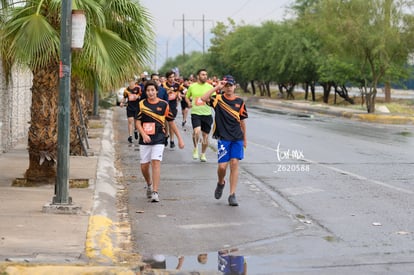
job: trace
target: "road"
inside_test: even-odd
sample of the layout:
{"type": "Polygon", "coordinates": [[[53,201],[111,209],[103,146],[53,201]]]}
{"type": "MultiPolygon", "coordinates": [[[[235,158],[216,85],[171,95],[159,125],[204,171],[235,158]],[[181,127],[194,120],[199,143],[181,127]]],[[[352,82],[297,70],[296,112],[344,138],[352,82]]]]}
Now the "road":
{"type": "Polygon", "coordinates": [[[136,251],[142,255],[161,254],[165,256],[167,269],[174,269],[178,263],[177,256],[184,256],[183,271],[195,270],[217,274],[217,251],[224,249],[237,249],[238,253],[246,258],[248,274],[340,274],[356,273],[407,274],[414,272],[414,222],[412,218],[414,186],[413,179],[414,127],[407,126],[367,124],[339,118],[316,116],[310,118],[281,115],[259,109],[250,108],[248,122],[248,146],[245,159],[241,163],[240,179],[237,194],[240,207],[227,206],[228,186],[221,200],[215,200],[213,194],[216,183],[216,160],[215,151],[211,149],[207,152],[208,163],[191,160],[191,130],[188,125],[183,133],[186,144],[186,149],[165,150],[161,176],[160,203],[151,203],[146,200],[143,180],[139,168],[139,146],[127,144],[125,109],[116,108],[114,115],[114,129],[117,142],[116,147],[121,172],[120,178],[128,188],[128,208],[136,251]],[[207,264],[197,262],[197,256],[202,253],[208,254],[207,264]]]}

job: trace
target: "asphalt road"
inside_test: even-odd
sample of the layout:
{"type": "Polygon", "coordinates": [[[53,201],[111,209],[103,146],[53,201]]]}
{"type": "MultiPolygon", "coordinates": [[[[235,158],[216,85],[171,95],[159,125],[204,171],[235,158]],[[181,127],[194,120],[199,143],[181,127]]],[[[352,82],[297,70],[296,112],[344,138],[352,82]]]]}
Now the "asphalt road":
{"type": "Polygon", "coordinates": [[[160,194],[161,203],[151,203],[146,199],[143,179],[139,169],[139,153],[137,145],[129,145],[126,140],[127,123],[124,109],[116,108],[114,115],[114,129],[121,174],[119,178],[128,186],[128,208],[136,251],[142,255],[161,254],[166,257],[167,268],[174,269],[180,255],[184,256],[183,270],[195,270],[217,273],[217,251],[224,249],[237,249],[239,255],[245,256],[249,274],[340,274],[357,273],[408,274],[414,272],[413,247],[414,222],[411,218],[413,206],[412,197],[414,193],[412,168],[414,148],[413,126],[387,126],[349,121],[345,119],[317,116],[310,118],[280,115],[249,108],[248,131],[248,146],[245,160],[241,161],[240,179],[237,194],[240,207],[227,206],[228,186],[221,200],[215,200],[213,194],[216,183],[216,157],[213,145],[207,155],[208,163],[191,160],[190,125],[184,133],[186,149],[165,150],[162,171],[160,194]],[[208,261],[204,265],[197,262],[197,255],[201,253],[207,253],[208,261]]]}

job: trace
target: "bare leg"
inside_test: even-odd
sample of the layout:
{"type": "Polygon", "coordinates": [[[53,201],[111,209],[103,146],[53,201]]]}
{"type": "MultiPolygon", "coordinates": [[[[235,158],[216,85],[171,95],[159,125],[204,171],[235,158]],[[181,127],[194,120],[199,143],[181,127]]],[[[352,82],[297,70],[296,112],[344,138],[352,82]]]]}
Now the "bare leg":
{"type": "Polygon", "coordinates": [[[228,162],[223,162],[225,163],[220,163],[219,162],[217,171],[218,179],[218,183],[220,184],[224,184],[225,182],[224,180],[226,175],[227,165],[228,167],[228,162]]]}
{"type": "Polygon", "coordinates": [[[188,114],[188,108],[184,108],[186,109],[182,110],[183,122],[186,122],[188,114]]]}
{"type": "Polygon", "coordinates": [[[234,194],[235,193],[238,181],[239,169],[239,160],[235,158],[232,158],[230,161],[230,194],[234,194]]]}
{"type": "Polygon", "coordinates": [[[203,155],[205,153],[208,147],[209,142],[208,138],[209,140],[209,134],[204,132],[202,132],[202,151],[201,151],[203,155]]]}
{"type": "MultiPolygon", "coordinates": [[[[169,130],[170,142],[174,142],[174,135],[175,135],[173,130],[172,127],[169,126],[169,130]]],[[[174,122],[175,124],[175,121],[174,122]]]]}
{"type": "Polygon", "coordinates": [[[200,138],[201,127],[197,127],[193,129],[193,143],[195,149],[196,147],[197,149],[198,145],[200,138]]]}
{"type": "Polygon", "coordinates": [[[153,190],[154,192],[158,192],[158,189],[160,181],[160,171],[161,161],[159,160],[153,160],[151,161],[152,171],[152,176],[153,190]]]}
{"type": "Polygon", "coordinates": [[[135,126],[135,121],[134,117],[128,117],[128,128],[129,136],[132,136],[134,134],[135,126]]]}
{"type": "Polygon", "coordinates": [[[150,169],[149,169],[150,167],[150,163],[149,162],[147,163],[141,163],[141,171],[144,178],[148,186],[149,185],[151,184],[151,180],[150,169]]]}

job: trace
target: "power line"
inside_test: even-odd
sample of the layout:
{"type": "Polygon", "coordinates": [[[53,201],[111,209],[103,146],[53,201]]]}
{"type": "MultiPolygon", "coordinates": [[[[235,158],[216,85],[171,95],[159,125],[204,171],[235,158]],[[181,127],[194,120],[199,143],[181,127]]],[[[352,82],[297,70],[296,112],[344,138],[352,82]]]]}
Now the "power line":
{"type": "Polygon", "coordinates": [[[203,52],[204,55],[205,51],[205,22],[213,22],[214,24],[214,21],[210,19],[205,19],[204,14],[203,14],[201,19],[186,19],[184,13],[182,16],[182,19],[174,19],[173,22],[180,21],[182,22],[182,28],[183,52],[183,57],[185,57],[185,33],[186,35],[185,26],[185,22],[202,22],[203,38],[202,44],[203,52]]]}

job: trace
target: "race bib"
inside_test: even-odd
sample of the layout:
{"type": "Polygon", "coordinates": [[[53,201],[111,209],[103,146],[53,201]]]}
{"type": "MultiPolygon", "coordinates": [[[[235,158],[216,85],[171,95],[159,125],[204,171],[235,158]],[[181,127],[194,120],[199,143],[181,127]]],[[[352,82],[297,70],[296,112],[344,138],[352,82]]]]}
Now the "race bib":
{"type": "Polygon", "coordinates": [[[138,98],[137,94],[135,94],[129,93],[128,96],[128,100],[131,101],[136,101],[138,98]]]}
{"type": "Polygon", "coordinates": [[[143,128],[144,132],[148,135],[154,135],[155,133],[155,123],[153,122],[144,122],[143,124],[143,128]]]}
{"type": "Polygon", "coordinates": [[[175,92],[172,92],[168,94],[168,99],[171,100],[175,100],[176,98],[177,97],[175,92]]]}
{"type": "Polygon", "coordinates": [[[199,106],[205,105],[205,102],[199,97],[195,99],[195,103],[198,107],[199,106]]]}

